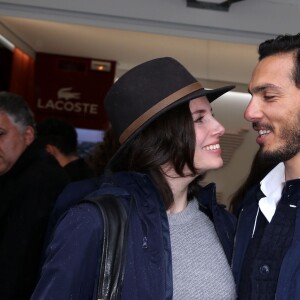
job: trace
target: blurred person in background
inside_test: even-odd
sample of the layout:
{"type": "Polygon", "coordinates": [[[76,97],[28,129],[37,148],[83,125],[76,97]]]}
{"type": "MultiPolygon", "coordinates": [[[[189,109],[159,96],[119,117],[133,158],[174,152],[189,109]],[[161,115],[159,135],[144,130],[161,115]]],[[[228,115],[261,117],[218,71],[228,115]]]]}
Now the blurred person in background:
{"type": "Polygon", "coordinates": [[[78,143],[76,130],[74,126],[62,120],[54,118],[49,118],[37,124],[37,134],[40,141],[45,147],[48,153],[50,153],[57,160],[61,167],[65,170],[72,181],[76,181],[95,176],[92,170],[86,162],[85,159],[78,156],[77,151],[78,143]]]}
{"type": "MultiPolygon", "coordinates": [[[[94,178],[83,180],[73,182],[67,186],[63,193],[59,196],[52,211],[49,221],[45,243],[45,247],[47,247],[52,235],[56,225],[61,216],[71,207],[76,204],[81,200],[83,195],[85,195],[86,191],[95,190],[100,188],[100,182],[99,177],[103,175],[107,164],[119,148],[120,144],[116,134],[113,131],[111,127],[110,127],[105,131],[103,141],[97,143],[93,150],[85,157],[86,161],[90,168],[93,172],[95,174],[94,178]]],[[[43,260],[44,258],[44,252],[43,254],[43,260]]]]}
{"type": "Polygon", "coordinates": [[[20,96],[5,92],[0,92],[0,300],[12,300],[29,299],[37,280],[41,252],[48,221],[49,215],[58,196],[63,189],[70,181],[63,170],[57,163],[37,142],[35,136],[35,121],[32,113],[24,99],[20,96]]]}

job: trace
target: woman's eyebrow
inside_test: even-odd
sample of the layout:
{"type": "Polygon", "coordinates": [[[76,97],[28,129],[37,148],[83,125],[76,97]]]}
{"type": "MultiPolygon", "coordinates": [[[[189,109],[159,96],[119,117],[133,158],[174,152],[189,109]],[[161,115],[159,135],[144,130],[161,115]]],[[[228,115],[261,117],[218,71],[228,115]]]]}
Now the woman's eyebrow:
{"type": "MultiPolygon", "coordinates": [[[[194,114],[199,114],[204,113],[208,111],[207,109],[199,109],[191,113],[194,114]]],[[[210,110],[212,113],[212,108],[210,110]]]]}

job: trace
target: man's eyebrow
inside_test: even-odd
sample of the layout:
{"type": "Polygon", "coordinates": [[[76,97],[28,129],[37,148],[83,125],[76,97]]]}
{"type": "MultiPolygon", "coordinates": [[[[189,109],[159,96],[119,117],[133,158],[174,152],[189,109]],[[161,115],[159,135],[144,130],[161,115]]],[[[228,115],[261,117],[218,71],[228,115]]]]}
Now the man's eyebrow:
{"type": "Polygon", "coordinates": [[[248,89],[248,91],[251,95],[257,93],[264,91],[268,89],[276,90],[280,90],[282,89],[278,86],[273,84],[264,84],[266,85],[262,85],[254,87],[252,90],[248,89]]]}

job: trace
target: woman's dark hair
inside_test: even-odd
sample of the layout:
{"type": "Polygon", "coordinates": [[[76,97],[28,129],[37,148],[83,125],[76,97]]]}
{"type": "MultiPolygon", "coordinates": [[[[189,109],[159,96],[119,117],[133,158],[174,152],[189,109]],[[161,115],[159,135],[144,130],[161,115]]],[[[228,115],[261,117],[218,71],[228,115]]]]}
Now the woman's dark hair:
{"type": "Polygon", "coordinates": [[[95,175],[100,176],[98,175],[102,175],[106,166],[109,161],[117,151],[119,149],[120,145],[119,141],[117,136],[111,127],[109,127],[105,132],[104,136],[103,141],[98,143],[95,147],[93,151],[86,157],[86,161],[88,164],[92,169],[95,175]]]}
{"type": "Polygon", "coordinates": [[[229,210],[236,215],[239,213],[242,201],[243,201],[246,194],[251,188],[257,184],[275,167],[277,163],[272,162],[264,160],[261,156],[260,151],[257,151],[252,162],[249,174],[242,185],[235,191],[231,197],[230,205],[229,206],[229,210]]]}
{"type": "MultiPolygon", "coordinates": [[[[161,166],[167,163],[171,164],[179,176],[185,176],[184,171],[185,166],[189,167],[191,175],[196,175],[197,171],[194,166],[195,138],[194,124],[189,107],[189,103],[185,103],[165,113],[146,128],[128,145],[122,164],[117,167],[120,169],[129,171],[148,172],[151,176],[162,195],[166,210],[168,209],[174,201],[172,192],[162,173],[161,166]]],[[[190,200],[194,196],[195,192],[199,187],[196,179],[189,185],[188,198],[190,200]]]]}

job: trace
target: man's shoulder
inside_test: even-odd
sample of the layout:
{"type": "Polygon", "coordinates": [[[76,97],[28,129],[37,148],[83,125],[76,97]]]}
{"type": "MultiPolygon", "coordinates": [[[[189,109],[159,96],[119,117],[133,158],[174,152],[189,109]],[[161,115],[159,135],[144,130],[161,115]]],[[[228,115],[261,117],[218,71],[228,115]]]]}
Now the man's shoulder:
{"type": "Polygon", "coordinates": [[[70,182],[69,178],[64,170],[58,163],[55,159],[55,158],[49,155],[40,155],[35,158],[27,168],[27,172],[32,173],[32,176],[38,179],[39,178],[49,178],[47,179],[52,180],[56,181],[61,180],[66,182],[70,182]]]}
{"type": "Polygon", "coordinates": [[[257,184],[253,186],[245,193],[245,196],[242,202],[241,206],[244,207],[250,206],[254,204],[254,203],[257,204],[259,199],[262,197],[263,197],[263,193],[262,193],[260,188],[260,184],[257,184]]]}
{"type": "Polygon", "coordinates": [[[62,168],[67,172],[67,173],[73,182],[81,180],[88,178],[94,177],[95,175],[92,169],[83,158],[79,158],[70,162],[62,168]]]}

